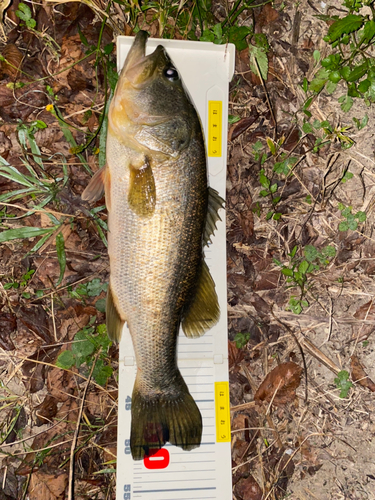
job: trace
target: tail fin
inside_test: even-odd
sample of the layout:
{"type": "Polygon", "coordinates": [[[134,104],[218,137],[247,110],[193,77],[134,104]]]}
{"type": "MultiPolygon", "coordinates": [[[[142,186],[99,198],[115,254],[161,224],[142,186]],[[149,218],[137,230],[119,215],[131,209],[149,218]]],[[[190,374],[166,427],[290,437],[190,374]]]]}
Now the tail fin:
{"type": "Polygon", "coordinates": [[[200,445],[202,432],[202,418],[200,412],[185,383],[184,382],[180,392],[173,396],[160,394],[146,396],[137,391],[137,382],[134,387],[132,398],[132,416],[130,445],[132,454],[134,460],[140,460],[151,454],[153,450],[159,450],[167,441],[185,450],[192,450],[200,445]]]}

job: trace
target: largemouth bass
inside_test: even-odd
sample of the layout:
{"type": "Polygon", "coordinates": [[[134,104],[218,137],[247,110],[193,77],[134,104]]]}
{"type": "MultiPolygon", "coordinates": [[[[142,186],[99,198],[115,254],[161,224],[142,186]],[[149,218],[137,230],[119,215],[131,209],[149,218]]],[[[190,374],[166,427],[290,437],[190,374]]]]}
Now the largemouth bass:
{"type": "Polygon", "coordinates": [[[214,283],[204,259],[203,248],[212,235],[219,217],[217,213],[223,201],[215,191],[208,187],[205,146],[199,117],[183,86],[179,75],[164,47],[158,46],[152,54],[145,56],[147,33],[141,30],[136,36],[123,67],[109,110],[106,152],[106,166],[94,176],[82,195],[83,200],[96,201],[105,193],[108,212],[108,248],[110,263],[110,279],[106,309],[108,334],[113,341],[119,341],[124,323],[129,327],[136,357],[137,371],[132,398],[131,450],[134,460],[141,459],[164,445],[167,441],[186,450],[190,450],[200,445],[202,432],[202,417],[177,366],[176,354],[177,340],[180,324],[188,337],[200,337],[219,320],[219,307],[214,283]]]}

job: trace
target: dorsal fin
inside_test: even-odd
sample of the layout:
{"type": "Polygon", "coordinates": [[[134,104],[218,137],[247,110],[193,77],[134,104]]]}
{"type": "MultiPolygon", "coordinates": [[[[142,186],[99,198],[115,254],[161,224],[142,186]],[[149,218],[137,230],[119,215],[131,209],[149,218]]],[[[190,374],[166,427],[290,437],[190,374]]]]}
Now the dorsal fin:
{"type": "Polygon", "coordinates": [[[225,201],[214,188],[208,187],[208,208],[207,213],[206,224],[204,233],[203,238],[203,242],[204,246],[211,242],[211,238],[214,233],[215,229],[217,229],[216,225],[217,221],[221,220],[218,211],[222,208],[224,208],[225,201]]]}

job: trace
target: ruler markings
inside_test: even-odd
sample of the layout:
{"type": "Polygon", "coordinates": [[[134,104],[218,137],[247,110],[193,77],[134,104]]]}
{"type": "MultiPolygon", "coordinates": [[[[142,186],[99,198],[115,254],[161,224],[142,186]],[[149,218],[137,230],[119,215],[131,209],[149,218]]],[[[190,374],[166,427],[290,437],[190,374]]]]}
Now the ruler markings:
{"type": "Polygon", "coordinates": [[[205,487],[201,488],[179,488],[173,489],[145,490],[133,490],[134,495],[135,494],[140,493],[154,493],[163,492],[182,491],[195,491],[212,490],[216,490],[216,487],[205,487]]]}
{"type": "MultiPolygon", "coordinates": [[[[191,482],[193,480],[191,479],[177,479],[179,480],[173,479],[163,479],[163,482],[170,482],[177,483],[187,481],[191,482]]],[[[214,478],[198,478],[194,477],[194,482],[197,481],[211,481],[216,479],[214,478]]],[[[150,480],[152,481],[142,481],[142,484],[155,483],[156,481],[154,480],[150,480]]],[[[137,484],[137,481],[134,481],[134,484],[137,484]]],[[[203,471],[202,471],[200,472],[205,472],[203,471]]],[[[213,471],[215,470],[214,468],[213,471]]]]}

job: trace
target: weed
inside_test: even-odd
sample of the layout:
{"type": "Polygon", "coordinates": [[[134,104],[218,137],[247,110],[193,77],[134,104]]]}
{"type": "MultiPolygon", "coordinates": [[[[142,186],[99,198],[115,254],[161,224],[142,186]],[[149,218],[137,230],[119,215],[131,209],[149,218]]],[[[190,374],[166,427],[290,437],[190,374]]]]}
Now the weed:
{"type": "Polygon", "coordinates": [[[234,340],[238,349],[240,349],[246,346],[246,345],[249,341],[250,340],[251,334],[247,332],[246,333],[242,333],[240,332],[236,334],[234,340]]]}
{"type": "MultiPolygon", "coordinates": [[[[320,136],[317,137],[312,151],[315,153],[325,145],[332,143],[339,142],[343,150],[344,149],[348,149],[354,145],[354,141],[347,133],[350,127],[346,126],[334,126],[327,120],[320,121],[316,119],[311,124],[308,120],[304,119],[302,127],[302,131],[306,134],[317,134],[320,130],[320,136]]],[[[309,118],[312,116],[305,103],[302,110],[305,115],[309,118]]],[[[362,119],[363,126],[362,129],[365,125],[362,119]]],[[[358,119],[352,119],[355,120],[359,123],[358,119]]],[[[308,99],[308,101],[313,102],[308,99]]]]}
{"type": "Polygon", "coordinates": [[[229,113],[228,118],[228,123],[230,124],[234,124],[236,123],[241,119],[240,116],[236,115],[230,115],[229,113]]]}
{"type": "MultiPolygon", "coordinates": [[[[264,197],[271,196],[272,204],[275,205],[279,202],[281,196],[273,196],[277,191],[278,187],[277,183],[271,184],[271,180],[265,174],[264,168],[259,172],[259,178],[261,185],[265,188],[259,192],[260,196],[264,197]]],[[[267,213],[266,218],[268,220],[272,218],[275,220],[279,220],[281,218],[282,214],[275,211],[276,210],[272,210],[267,213]]]]}
{"type": "Polygon", "coordinates": [[[63,369],[69,369],[74,365],[79,369],[84,363],[89,369],[92,365],[94,356],[100,349],[100,353],[95,365],[93,372],[93,377],[97,383],[103,386],[107,383],[108,378],[112,375],[112,368],[106,364],[106,358],[111,342],[108,336],[105,324],[101,324],[95,327],[93,324],[97,318],[93,316],[88,325],[78,332],[75,336],[71,351],[70,350],[64,351],[58,356],[56,363],[57,366],[63,369]]]}
{"type": "MultiPolygon", "coordinates": [[[[94,278],[92,281],[79,285],[73,290],[72,286],[68,286],[68,292],[71,297],[80,300],[85,301],[85,297],[95,297],[100,295],[102,291],[106,292],[108,287],[108,283],[101,283],[100,278],[94,278]]],[[[105,299],[98,299],[95,304],[96,309],[101,312],[105,312],[105,299]]]]}
{"type": "Polygon", "coordinates": [[[259,139],[252,147],[254,159],[257,163],[259,161],[261,165],[263,165],[267,159],[267,155],[264,151],[262,154],[263,145],[261,141],[259,139]]]}
{"type": "Polygon", "coordinates": [[[349,390],[353,387],[352,383],[349,379],[349,374],[346,370],[342,370],[337,374],[337,378],[334,379],[334,383],[335,383],[337,388],[341,390],[340,391],[339,397],[342,398],[346,398],[348,395],[349,390]]]}
{"type": "Polygon", "coordinates": [[[312,245],[306,245],[303,250],[305,259],[296,258],[298,247],[296,245],[288,255],[290,260],[288,267],[276,259],[274,261],[281,269],[282,274],[286,277],[287,288],[295,287],[299,288],[300,292],[298,297],[292,295],[289,300],[288,309],[296,314],[300,314],[309,304],[305,297],[306,293],[310,287],[308,280],[309,275],[319,270],[321,266],[326,266],[336,254],[336,249],[332,246],[323,247],[321,251],[312,245]]]}
{"type": "Polygon", "coordinates": [[[340,222],[339,227],[339,231],[347,231],[348,229],[355,230],[358,228],[358,222],[365,222],[367,217],[365,212],[359,210],[356,214],[352,214],[352,206],[346,207],[341,202],[337,205],[341,212],[341,214],[346,220],[340,222]]]}
{"type": "MultiPolygon", "coordinates": [[[[24,288],[27,286],[29,281],[32,277],[35,272],[35,270],[31,269],[29,269],[22,277],[20,282],[16,281],[11,281],[7,283],[6,282],[3,286],[5,290],[13,289],[24,288]]],[[[22,295],[23,297],[28,299],[31,296],[29,292],[23,292],[22,295]]]]}
{"type": "Polygon", "coordinates": [[[373,55],[373,42],[375,34],[375,10],[371,7],[373,0],[345,0],[343,5],[347,10],[344,17],[320,15],[319,18],[331,24],[326,35],[323,39],[331,46],[332,52],[325,59],[320,60],[320,53],[315,54],[315,60],[320,62],[321,67],[317,72],[309,85],[309,90],[318,94],[324,87],[330,95],[335,91],[339,82],[346,84],[347,92],[338,99],[344,112],[348,112],[353,104],[353,98],[362,98],[368,107],[375,99],[375,59],[373,55]],[[361,9],[371,6],[367,12],[361,9]],[[366,12],[362,14],[358,12],[366,12]]]}

